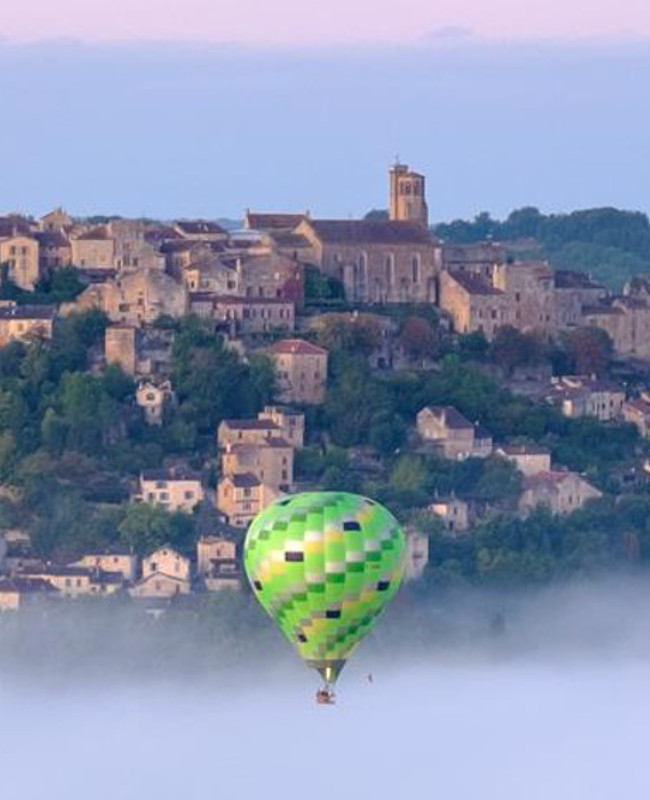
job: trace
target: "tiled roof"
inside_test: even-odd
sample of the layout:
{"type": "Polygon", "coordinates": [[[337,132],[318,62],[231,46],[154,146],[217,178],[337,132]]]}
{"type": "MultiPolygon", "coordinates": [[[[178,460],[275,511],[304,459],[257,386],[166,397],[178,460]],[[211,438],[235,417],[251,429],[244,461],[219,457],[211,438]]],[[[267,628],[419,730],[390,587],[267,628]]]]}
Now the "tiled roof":
{"type": "Polygon", "coordinates": [[[236,488],[253,488],[261,485],[259,479],[254,475],[250,473],[241,474],[232,476],[228,476],[236,488]]]}
{"type": "Polygon", "coordinates": [[[227,236],[228,232],[216,222],[205,220],[181,220],[176,223],[177,228],[183,233],[191,235],[199,235],[203,234],[212,235],[222,235],[227,236]]]}
{"type": "Polygon", "coordinates": [[[54,306],[25,305],[21,306],[12,306],[0,307],[0,320],[16,319],[17,320],[33,320],[50,321],[54,319],[56,315],[56,309],[54,306]]]}
{"type": "Polygon", "coordinates": [[[223,424],[234,430],[280,430],[280,427],[275,423],[269,420],[251,419],[224,419],[223,424]]]}
{"type": "Polygon", "coordinates": [[[287,339],[276,342],[267,348],[267,352],[276,355],[327,355],[328,351],[321,347],[310,342],[298,339],[287,339]]]}
{"type": "Polygon", "coordinates": [[[428,245],[432,243],[432,239],[428,229],[416,223],[404,221],[346,220],[310,220],[310,225],[320,240],[326,243],[337,244],[352,244],[419,245],[428,245]]]}
{"type": "Polygon", "coordinates": [[[500,290],[495,288],[485,280],[477,276],[468,274],[461,272],[454,272],[450,274],[456,282],[471,295],[486,296],[503,296],[504,293],[500,290]]]}
{"type": "Polygon", "coordinates": [[[146,470],[141,473],[141,477],[143,481],[200,481],[200,473],[195,472],[186,468],[180,467],[176,468],[151,470],[146,470]]]}
{"type": "Polygon", "coordinates": [[[90,240],[94,241],[99,240],[107,240],[110,238],[106,229],[102,227],[96,227],[82,234],[76,238],[80,240],[90,240]]]}
{"type": "Polygon", "coordinates": [[[38,242],[40,246],[52,248],[65,248],[70,246],[70,243],[67,237],[59,230],[52,231],[35,232],[34,237],[38,242]]]}
{"type": "Polygon", "coordinates": [[[458,410],[451,406],[444,406],[440,407],[434,406],[426,408],[435,416],[444,420],[444,424],[449,428],[454,429],[473,429],[475,426],[461,414],[458,410]]]}
{"type": "Polygon", "coordinates": [[[296,228],[303,220],[307,218],[305,214],[293,213],[259,213],[249,212],[246,216],[246,223],[249,229],[265,231],[276,230],[290,230],[296,228]]]}

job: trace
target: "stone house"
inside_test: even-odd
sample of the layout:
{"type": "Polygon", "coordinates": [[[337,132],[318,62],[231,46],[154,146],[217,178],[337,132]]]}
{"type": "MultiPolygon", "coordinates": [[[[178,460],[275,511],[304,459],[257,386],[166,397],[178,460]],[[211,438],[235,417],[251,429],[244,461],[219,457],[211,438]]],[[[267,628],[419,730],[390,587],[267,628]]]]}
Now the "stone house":
{"type": "Polygon", "coordinates": [[[258,477],[250,472],[242,474],[227,475],[218,483],[217,498],[217,504],[220,511],[225,514],[230,524],[236,527],[246,527],[260,511],[278,498],[282,494],[269,486],[261,483],[258,477]]]}
{"type": "Polygon", "coordinates": [[[124,273],[114,278],[87,287],[79,296],[75,302],[66,307],[67,311],[97,308],[105,312],[112,322],[139,326],[152,323],[161,316],[181,317],[188,311],[188,294],[186,288],[164,272],[154,269],[142,269],[124,273]]]}
{"type": "Polygon", "coordinates": [[[275,332],[292,333],[295,328],[295,306],[293,301],[274,298],[249,298],[201,293],[192,293],[189,298],[191,312],[205,319],[209,319],[217,323],[217,327],[232,336],[261,335],[275,332]]]}
{"type": "Polygon", "coordinates": [[[547,261],[506,261],[494,265],[492,281],[494,288],[502,291],[506,299],[506,316],[508,323],[523,332],[538,332],[547,337],[555,331],[556,325],[555,302],[555,286],[554,271],[547,261]]]}
{"type": "Polygon", "coordinates": [[[183,468],[173,468],[171,469],[145,470],[141,473],[139,483],[139,491],[135,499],[153,505],[159,505],[171,512],[181,511],[189,514],[204,500],[204,492],[199,475],[183,468]]]}
{"type": "Polygon", "coordinates": [[[31,339],[52,339],[56,320],[56,309],[52,306],[28,305],[18,306],[12,302],[0,304],[0,346],[4,346],[11,341],[27,341],[31,339]]]}
{"type": "Polygon", "coordinates": [[[292,445],[280,438],[271,438],[257,444],[228,444],[222,456],[222,471],[224,475],[252,474],[264,485],[272,488],[278,492],[290,493],[293,482],[293,467],[294,449],[292,445]]]}
{"type": "Polygon", "coordinates": [[[6,267],[7,278],[16,286],[26,291],[33,291],[41,276],[38,241],[30,234],[15,233],[4,237],[0,235],[0,264],[6,267]]]}
{"type": "Polygon", "coordinates": [[[122,576],[123,582],[133,583],[137,577],[139,562],[138,556],[127,549],[114,547],[101,551],[88,551],[75,560],[70,566],[84,568],[90,570],[100,571],[104,573],[116,573],[122,576]]]}
{"type": "Polygon", "coordinates": [[[72,260],[72,252],[70,242],[66,235],[60,230],[37,232],[33,235],[39,245],[39,271],[41,275],[45,275],[50,274],[57,269],[71,266],[72,260]]]}
{"type": "Polygon", "coordinates": [[[16,577],[0,579],[0,612],[17,611],[28,605],[32,605],[39,601],[51,598],[59,593],[49,581],[16,577]]]}
{"type": "Polygon", "coordinates": [[[621,414],[623,419],[627,422],[635,425],[643,438],[650,438],[650,398],[645,394],[640,397],[628,400],[623,404],[621,414]]]}
{"type": "Polygon", "coordinates": [[[39,226],[41,230],[46,232],[66,230],[72,227],[73,221],[69,214],[61,207],[57,207],[50,212],[41,217],[39,222],[39,226]]]}
{"type": "Polygon", "coordinates": [[[275,343],[264,350],[275,362],[279,400],[283,403],[302,405],[312,405],[324,402],[327,381],[328,351],[312,343],[298,339],[287,339],[275,343]]]}
{"type": "Polygon", "coordinates": [[[121,574],[116,572],[105,572],[99,569],[78,566],[49,564],[41,569],[26,570],[21,574],[21,578],[48,582],[59,592],[62,597],[73,599],[82,596],[115,594],[123,588],[124,580],[121,574]]]}
{"type": "Polygon", "coordinates": [[[561,330],[583,324],[583,311],[585,307],[596,306],[604,301],[607,296],[607,290],[602,286],[594,282],[589,275],[585,273],[563,270],[556,270],[554,276],[555,329],[561,330]]]}
{"type": "Polygon", "coordinates": [[[486,458],[491,455],[493,446],[491,435],[479,425],[471,423],[459,412],[451,406],[442,407],[426,407],[417,414],[417,431],[421,438],[434,444],[441,452],[445,458],[460,460],[468,458],[486,458]]]}
{"type": "Polygon", "coordinates": [[[105,364],[117,364],[129,375],[136,376],[138,365],[138,350],[140,335],[140,329],[133,325],[123,323],[106,326],[104,336],[105,364]]]}
{"type": "Polygon", "coordinates": [[[223,242],[227,241],[229,236],[228,231],[214,221],[202,220],[180,220],[174,223],[174,230],[183,238],[191,241],[206,242],[223,242]]]}
{"type": "Polygon", "coordinates": [[[451,274],[444,271],[440,277],[440,295],[439,302],[441,309],[451,316],[455,332],[463,334],[482,332],[489,341],[493,338],[499,328],[507,324],[509,319],[508,301],[505,292],[496,288],[487,280],[481,277],[462,272],[451,274]]]}
{"type": "Polygon", "coordinates": [[[625,400],[625,390],[614,382],[582,376],[564,376],[553,380],[552,388],[545,399],[559,407],[565,417],[574,419],[589,416],[594,417],[602,421],[608,421],[620,418],[625,400]]]}
{"type": "Polygon", "coordinates": [[[129,594],[136,599],[170,599],[182,595],[187,595],[191,593],[191,585],[190,581],[179,577],[157,572],[149,574],[147,577],[142,577],[134,586],[129,589],[129,594]]]}
{"type": "Polygon", "coordinates": [[[203,578],[207,589],[211,591],[219,591],[223,589],[236,589],[240,588],[241,573],[237,557],[237,546],[235,541],[221,536],[205,536],[200,538],[197,544],[197,567],[199,576],[203,578]]]}
{"type": "Polygon", "coordinates": [[[497,449],[496,453],[514,463],[519,472],[528,477],[544,472],[549,472],[551,469],[551,456],[550,451],[545,448],[534,445],[506,445],[497,449]]]}
{"type": "Polygon", "coordinates": [[[218,428],[217,436],[219,448],[224,449],[229,445],[240,444],[261,444],[269,438],[282,438],[282,428],[274,421],[268,418],[259,418],[257,419],[245,419],[239,420],[229,419],[222,421],[218,428]]]}
{"type": "Polygon", "coordinates": [[[142,562],[142,577],[147,578],[154,575],[165,575],[189,582],[191,579],[191,564],[190,559],[184,556],[170,546],[164,546],[159,548],[144,558],[142,562]]]}
{"type": "Polygon", "coordinates": [[[109,234],[108,229],[104,226],[99,226],[71,238],[70,242],[71,250],[71,261],[74,266],[82,269],[86,267],[98,270],[113,270],[115,262],[115,241],[109,234]]]}
{"type": "Polygon", "coordinates": [[[276,425],[280,431],[279,436],[297,449],[301,449],[304,445],[305,425],[305,414],[297,411],[285,406],[276,406],[265,406],[264,410],[258,414],[258,419],[263,422],[270,422],[276,425]]]}
{"type": "Polygon", "coordinates": [[[601,497],[602,493],[577,474],[569,471],[547,471],[524,478],[523,489],[519,503],[520,512],[524,515],[531,513],[540,505],[548,507],[554,515],[563,515],[571,513],[583,507],[589,500],[601,497]]]}
{"type": "Polygon", "coordinates": [[[170,381],[164,381],[157,383],[150,381],[144,381],[139,384],[136,390],[136,404],[143,409],[146,423],[153,426],[161,426],[163,423],[165,409],[173,405],[175,401],[175,396],[170,381]]]}
{"type": "Polygon", "coordinates": [[[428,508],[432,513],[441,518],[446,532],[455,535],[465,533],[469,528],[469,507],[466,502],[454,496],[445,499],[443,498],[435,500],[428,508]]]}
{"type": "Polygon", "coordinates": [[[582,325],[593,326],[603,329],[609,334],[616,352],[623,356],[634,356],[645,359],[650,358],[650,306],[644,296],[629,296],[615,297],[600,305],[588,306],[583,309],[582,325]]]}
{"type": "Polygon", "coordinates": [[[506,247],[499,243],[489,240],[482,242],[467,244],[442,243],[442,266],[444,271],[454,273],[464,273],[475,276],[491,281],[494,265],[504,263],[507,259],[506,247]]]}

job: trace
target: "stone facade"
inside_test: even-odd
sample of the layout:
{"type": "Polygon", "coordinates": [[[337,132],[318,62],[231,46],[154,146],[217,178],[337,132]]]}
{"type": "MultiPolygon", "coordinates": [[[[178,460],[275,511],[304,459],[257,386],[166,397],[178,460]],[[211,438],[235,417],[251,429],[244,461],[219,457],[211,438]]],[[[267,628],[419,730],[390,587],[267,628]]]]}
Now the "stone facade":
{"type": "Polygon", "coordinates": [[[548,507],[553,514],[560,515],[571,513],[583,507],[589,500],[601,497],[602,493],[577,474],[566,471],[549,471],[539,473],[524,479],[522,494],[520,498],[519,506],[521,513],[525,515],[533,511],[540,505],[548,507]]]}
{"type": "Polygon", "coordinates": [[[171,406],[174,402],[174,395],[170,382],[166,381],[155,383],[151,381],[143,381],[138,386],[136,392],[136,404],[143,409],[146,423],[153,426],[161,426],[163,422],[165,410],[171,406]]]}
{"type": "Polygon", "coordinates": [[[469,508],[467,502],[455,497],[437,500],[429,507],[431,512],[441,518],[446,532],[454,536],[465,533],[469,527],[469,508]]]}
{"type": "Polygon", "coordinates": [[[40,278],[39,244],[37,240],[30,235],[19,235],[0,238],[0,265],[6,265],[8,279],[16,286],[26,291],[33,291],[40,278]]]}
{"type": "Polygon", "coordinates": [[[498,449],[496,453],[514,463],[519,472],[528,477],[551,470],[551,456],[550,451],[537,446],[525,445],[517,446],[505,446],[498,449]]]}
{"type": "Polygon", "coordinates": [[[0,306],[0,346],[4,346],[11,341],[28,341],[32,339],[52,339],[56,318],[56,309],[51,306],[32,306],[28,305],[18,306],[12,303],[0,306]]]}
{"type": "Polygon", "coordinates": [[[199,475],[186,470],[179,469],[173,470],[160,469],[158,470],[147,470],[141,473],[139,484],[138,500],[153,505],[159,505],[171,512],[182,511],[190,514],[197,505],[203,501],[204,493],[199,475]]]}
{"type": "Polygon", "coordinates": [[[426,199],[426,180],[424,176],[413,171],[406,165],[397,163],[391,167],[389,175],[389,218],[393,221],[402,221],[413,222],[428,230],[429,224],[429,214],[426,199]]]}
{"type": "Polygon", "coordinates": [[[487,458],[492,452],[492,437],[479,426],[471,423],[453,407],[446,406],[442,407],[426,407],[417,414],[417,431],[421,438],[434,444],[441,452],[445,458],[460,460],[468,458],[487,458]]]}
{"type": "Polygon", "coordinates": [[[602,421],[608,421],[620,418],[625,400],[625,390],[615,383],[582,376],[564,376],[553,380],[552,390],[547,395],[546,399],[559,407],[563,415],[569,418],[575,419],[587,416],[594,417],[602,421]]]}
{"type": "Polygon", "coordinates": [[[96,270],[113,270],[115,260],[115,241],[109,234],[106,227],[98,227],[85,232],[78,236],[70,239],[72,264],[80,269],[89,268],[96,270]]]}
{"type": "Polygon", "coordinates": [[[292,333],[295,328],[295,307],[293,301],[267,298],[248,298],[197,293],[190,295],[190,310],[202,318],[213,320],[222,329],[233,336],[244,335],[261,335],[273,332],[292,333]]]}
{"type": "Polygon", "coordinates": [[[327,381],[328,351],[312,343],[297,339],[290,339],[277,342],[265,350],[275,362],[279,399],[284,403],[303,405],[314,405],[324,402],[327,381]]]}

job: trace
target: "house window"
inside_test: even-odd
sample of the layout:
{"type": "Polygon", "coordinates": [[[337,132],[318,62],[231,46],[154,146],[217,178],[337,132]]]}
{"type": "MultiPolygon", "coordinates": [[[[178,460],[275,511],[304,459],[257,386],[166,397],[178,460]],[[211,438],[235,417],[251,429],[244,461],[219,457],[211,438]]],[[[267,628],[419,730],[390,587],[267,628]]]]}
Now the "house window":
{"type": "Polygon", "coordinates": [[[192,500],[194,497],[195,496],[193,491],[186,491],[184,494],[185,499],[188,500],[192,500]]]}
{"type": "Polygon", "coordinates": [[[412,279],[413,283],[419,283],[420,279],[420,255],[415,255],[412,262],[412,279]]]}

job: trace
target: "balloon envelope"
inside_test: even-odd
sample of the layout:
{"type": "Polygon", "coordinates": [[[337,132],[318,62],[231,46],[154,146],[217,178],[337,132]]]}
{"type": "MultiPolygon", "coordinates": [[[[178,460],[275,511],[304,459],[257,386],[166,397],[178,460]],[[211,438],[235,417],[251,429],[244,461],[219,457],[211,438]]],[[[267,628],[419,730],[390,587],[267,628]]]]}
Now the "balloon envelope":
{"type": "Polygon", "coordinates": [[[257,598],[305,660],[318,669],[328,682],[335,680],[349,655],[369,630],[377,617],[398,589],[402,575],[405,547],[404,536],[395,518],[380,504],[361,496],[340,492],[315,492],[283,498],[260,513],[250,526],[245,543],[244,563],[247,574],[257,598]]]}

